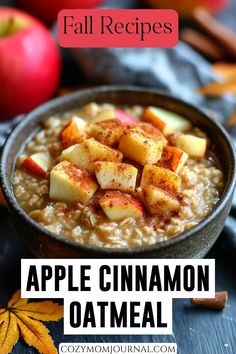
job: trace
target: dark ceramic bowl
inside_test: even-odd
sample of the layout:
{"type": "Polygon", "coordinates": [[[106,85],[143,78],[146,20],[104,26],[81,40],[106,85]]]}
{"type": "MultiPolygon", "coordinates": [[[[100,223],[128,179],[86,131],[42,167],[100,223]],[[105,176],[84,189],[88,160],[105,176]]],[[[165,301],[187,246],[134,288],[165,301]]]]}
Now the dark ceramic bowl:
{"type": "Polygon", "coordinates": [[[131,87],[120,87],[109,86],[83,90],[52,101],[41,106],[26,116],[13,130],[7,140],[2,152],[1,169],[1,179],[3,191],[14,222],[32,253],[39,257],[92,258],[124,258],[128,257],[149,258],[199,258],[205,256],[217,239],[223,227],[230,209],[235,185],[235,156],[233,148],[226,131],[219,125],[198,109],[179,100],[161,93],[155,90],[131,87]],[[131,249],[109,249],[86,246],[64,238],[48,231],[31,219],[18,204],[14,195],[11,182],[17,156],[23,149],[26,142],[39,128],[41,123],[50,116],[74,109],[93,101],[100,103],[108,102],[113,104],[144,105],[155,105],[178,113],[189,119],[192,123],[205,131],[211,139],[215,150],[215,154],[219,158],[224,175],[224,187],[221,198],[211,213],[205,219],[192,229],[164,242],[148,246],[131,249]]]}

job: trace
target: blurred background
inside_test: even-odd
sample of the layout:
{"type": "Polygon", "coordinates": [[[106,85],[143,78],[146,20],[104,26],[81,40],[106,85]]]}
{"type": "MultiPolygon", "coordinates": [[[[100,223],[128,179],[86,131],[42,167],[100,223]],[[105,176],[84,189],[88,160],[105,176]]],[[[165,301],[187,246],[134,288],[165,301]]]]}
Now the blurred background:
{"type": "Polygon", "coordinates": [[[207,110],[224,123],[231,118],[235,108],[236,80],[236,23],[235,19],[236,11],[236,0],[110,0],[106,1],[98,0],[54,0],[48,1],[36,0],[32,1],[24,0],[0,0],[0,77],[0,120],[9,120],[20,114],[26,113],[45,101],[56,95],[61,95],[88,85],[111,84],[132,84],[159,88],[182,98],[207,110]],[[180,19],[180,42],[175,48],[169,49],[121,49],[67,49],[55,48],[56,40],[56,22],[58,10],[65,8],[83,8],[99,7],[115,8],[173,8],[178,11],[180,19]],[[34,22],[26,19],[27,13],[32,15],[40,22],[34,22]],[[46,28],[54,36],[54,43],[49,40],[46,28]],[[12,10],[4,11],[3,6],[15,6],[12,10]],[[18,13],[15,8],[22,9],[26,14],[18,13]],[[17,32],[17,37],[13,39],[9,34],[17,32]],[[26,32],[35,32],[39,34],[32,33],[27,37],[26,32]],[[25,44],[27,40],[27,51],[25,44]],[[45,28],[38,28],[43,25],[45,28]]]}
{"type": "Polygon", "coordinates": [[[79,0],[54,0],[48,1],[36,0],[32,1],[24,0],[0,0],[0,145],[4,140],[4,134],[16,119],[23,119],[23,115],[48,100],[59,95],[63,95],[80,88],[104,84],[129,84],[157,88],[176,96],[201,108],[223,124],[229,129],[233,140],[236,118],[236,0],[230,0],[79,0]],[[180,39],[177,46],[169,49],[155,48],[146,48],[62,49],[57,44],[57,12],[64,8],[92,8],[96,7],[113,8],[159,8],[163,7],[177,9],[179,15],[180,31],[180,39]]]}

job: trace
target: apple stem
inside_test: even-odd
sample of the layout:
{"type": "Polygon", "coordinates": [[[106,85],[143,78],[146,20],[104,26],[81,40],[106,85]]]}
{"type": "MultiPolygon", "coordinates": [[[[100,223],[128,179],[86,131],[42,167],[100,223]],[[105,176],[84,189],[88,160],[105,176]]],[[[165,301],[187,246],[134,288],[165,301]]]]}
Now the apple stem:
{"type": "Polygon", "coordinates": [[[11,16],[11,17],[1,20],[0,18],[0,38],[8,37],[9,36],[15,33],[24,28],[26,24],[25,21],[19,20],[15,17],[11,16]]]}
{"type": "Polygon", "coordinates": [[[8,21],[7,22],[7,26],[6,24],[5,30],[3,34],[4,37],[8,35],[10,33],[11,33],[12,30],[14,25],[14,17],[10,17],[8,21]]]}

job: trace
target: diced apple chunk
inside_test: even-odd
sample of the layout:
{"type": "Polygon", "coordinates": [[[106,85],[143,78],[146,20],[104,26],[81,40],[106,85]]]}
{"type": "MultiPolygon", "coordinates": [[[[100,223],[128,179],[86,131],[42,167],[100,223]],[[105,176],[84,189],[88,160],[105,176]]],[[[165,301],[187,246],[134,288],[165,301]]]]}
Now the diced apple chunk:
{"type": "Polygon", "coordinates": [[[109,109],[111,110],[106,110],[101,113],[98,114],[92,121],[92,123],[96,123],[107,120],[113,119],[117,118],[115,116],[115,110],[113,109],[109,109]]]}
{"type": "Polygon", "coordinates": [[[198,137],[193,135],[185,134],[180,134],[182,135],[177,135],[175,138],[175,145],[179,148],[186,152],[190,157],[197,158],[203,158],[205,155],[207,147],[207,139],[198,137]]]}
{"type": "Polygon", "coordinates": [[[93,139],[87,139],[82,143],[71,147],[67,149],[62,152],[61,159],[69,161],[79,167],[87,170],[93,174],[95,167],[93,162],[100,161],[104,161],[121,162],[123,157],[122,153],[116,150],[106,146],[97,141],[93,139]]]}
{"type": "Polygon", "coordinates": [[[113,221],[120,221],[129,217],[138,218],[142,217],[143,213],[143,208],[140,202],[128,194],[117,191],[106,192],[104,196],[99,200],[99,204],[108,218],[113,221]]]}
{"type": "Polygon", "coordinates": [[[138,169],[133,166],[129,164],[112,162],[108,162],[95,162],[95,172],[98,182],[102,189],[118,190],[126,192],[130,192],[135,190],[136,182],[138,171],[138,169]]]}
{"type": "Polygon", "coordinates": [[[187,131],[191,129],[191,124],[189,121],[178,114],[166,110],[161,108],[153,107],[147,107],[144,112],[142,119],[147,122],[151,123],[165,135],[173,134],[174,133],[179,132],[183,132],[187,131]]]}
{"type": "Polygon", "coordinates": [[[161,140],[155,141],[146,137],[139,133],[131,130],[125,132],[120,141],[119,145],[119,149],[124,155],[124,156],[137,162],[142,165],[149,164],[153,164],[157,162],[161,157],[162,152],[163,144],[161,140]]]}
{"type": "Polygon", "coordinates": [[[131,126],[137,124],[137,119],[133,116],[130,114],[120,109],[116,108],[115,111],[115,117],[118,119],[125,125],[131,126]]]}
{"type": "Polygon", "coordinates": [[[118,143],[125,130],[125,126],[117,119],[108,119],[110,120],[105,120],[97,123],[95,124],[91,124],[90,131],[90,135],[100,142],[106,145],[111,146],[118,143]]]}
{"type": "Polygon", "coordinates": [[[179,176],[175,173],[174,172],[164,168],[151,165],[145,165],[143,171],[141,181],[141,187],[145,187],[148,185],[152,185],[166,190],[172,192],[180,192],[181,188],[181,184],[182,180],[180,176],[179,176]]]}
{"type": "Polygon", "coordinates": [[[135,131],[155,141],[160,140],[162,141],[164,146],[168,143],[166,139],[162,133],[151,124],[147,123],[139,122],[136,126],[132,128],[132,131],[135,131]]]}
{"type": "Polygon", "coordinates": [[[157,166],[162,167],[166,169],[169,169],[177,173],[180,171],[186,162],[188,158],[188,154],[186,153],[182,150],[178,148],[170,146],[165,146],[163,149],[162,156],[160,160],[157,164],[157,166]]]}
{"type": "Polygon", "coordinates": [[[33,174],[41,177],[45,177],[51,164],[51,159],[49,153],[44,152],[40,152],[38,153],[33,154],[30,156],[26,157],[23,161],[21,166],[33,174]]]}
{"type": "Polygon", "coordinates": [[[160,188],[156,187],[152,185],[147,185],[143,190],[143,195],[145,204],[152,215],[167,216],[169,216],[174,213],[178,212],[180,205],[180,204],[177,198],[170,193],[160,188]]]}
{"type": "Polygon", "coordinates": [[[53,168],[50,174],[50,190],[49,194],[51,199],[70,203],[77,203],[79,202],[84,203],[88,203],[91,199],[96,191],[98,187],[97,183],[94,179],[87,171],[79,169],[79,168],[67,161],[62,161],[57,165],[53,168]]]}
{"type": "Polygon", "coordinates": [[[61,133],[61,140],[63,148],[65,149],[73,145],[80,143],[84,140],[86,139],[86,135],[85,130],[87,124],[83,119],[73,116],[70,122],[64,129],[61,133]]]}
{"type": "Polygon", "coordinates": [[[120,109],[114,108],[115,109],[106,110],[93,119],[92,123],[95,123],[100,122],[105,120],[114,119],[119,119],[119,120],[122,124],[126,126],[129,125],[133,125],[137,123],[137,120],[132,116],[124,111],[120,109]]]}

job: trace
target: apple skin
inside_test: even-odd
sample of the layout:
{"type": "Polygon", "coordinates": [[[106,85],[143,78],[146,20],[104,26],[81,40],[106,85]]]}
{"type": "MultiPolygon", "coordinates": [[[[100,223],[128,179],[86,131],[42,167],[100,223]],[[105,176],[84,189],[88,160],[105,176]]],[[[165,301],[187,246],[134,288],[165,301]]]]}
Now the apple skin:
{"type": "Polygon", "coordinates": [[[133,125],[137,124],[137,119],[135,119],[135,118],[124,111],[120,109],[115,109],[115,117],[119,120],[125,125],[133,125]]]}
{"type": "Polygon", "coordinates": [[[23,164],[22,162],[22,167],[34,174],[41,177],[45,177],[46,176],[46,172],[29,156],[24,160],[23,164]]]}
{"type": "Polygon", "coordinates": [[[6,20],[10,18],[19,19],[27,23],[24,28],[8,36],[0,37],[0,115],[0,119],[8,119],[20,114],[29,112],[34,108],[52,97],[55,93],[59,83],[61,68],[61,60],[59,50],[51,34],[47,28],[37,20],[25,13],[13,8],[0,7],[0,20],[6,20]]]}
{"type": "Polygon", "coordinates": [[[174,0],[144,0],[144,1],[148,7],[149,6],[153,8],[157,8],[174,9],[179,13],[180,17],[185,18],[189,18],[194,8],[198,7],[202,7],[206,9],[212,13],[215,14],[221,11],[225,6],[229,4],[229,0],[174,0]]]}
{"type": "Polygon", "coordinates": [[[104,0],[52,0],[48,1],[40,0],[16,0],[17,5],[28,12],[32,14],[41,20],[48,25],[52,25],[56,21],[57,17],[59,11],[63,9],[86,9],[95,7],[100,5],[104,0]]]}

